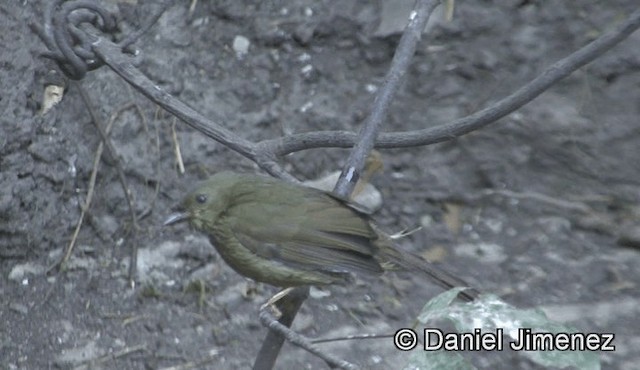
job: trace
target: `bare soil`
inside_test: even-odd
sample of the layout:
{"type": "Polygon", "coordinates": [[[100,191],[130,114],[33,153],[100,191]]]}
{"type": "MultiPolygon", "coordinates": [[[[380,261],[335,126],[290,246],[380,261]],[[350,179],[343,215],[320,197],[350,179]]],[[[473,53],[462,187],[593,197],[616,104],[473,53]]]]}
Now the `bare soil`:
{"type": "MultiPolygon", "coordinates": [[[[52,64],[39,56],[45,47],[27,25],[41,19],[45,0],[0,3],[0,315],[0,369],[90,368],[95,369],[157,369],[205,360],[196,369],[249,369],[266,331],[258,322],[257,310],[275,288],[250,282],[227,268],[204,237],[187,228],[161,228],[162,220],[194,182],[220,170],[256,171],[255,164],[179,123],[175,125],[187,172],[178,174],[171,135],[173,118],[142,97],[106,67],[92,72],[82,81],[103,124],[117,114],[111,135],[139,212],[150,210],[135,234],[113,160],[103,155],[92,202],[66,272],[47,272],[69,244],[85,199],[99,138],[77,89],[70,87],[61,103],[43,117],[38,114],[45,78],[52,64]],[[127,283],[130,248],[139,247],[137,285],[132,290],[127,283]]],[[[640,32],[560,83],[523,108],[487,128],[435,146],[382,151],[386,169],[372,180],[386,199],[376,218],[388,232],[421,225],[425,228],[402,241],[402,246],[432,258],[459,276],[519,307],[540,307],[553,318],[588,332],[615,333],[616,352],[600,354],[604,369],[633,369],[640,363],[640,160],[640,32]]],[[[292,0],[260,3],[248,1],[198,1],[192,14],[186,0],[171,8],[136,46],[142,51],[139,68],[159,85],[196,109],[252,141],[311,130],[358,129],[388,68],[411,2],[326,1],[292,0]],[[246,55],[237,55],[238,43],[244,38],[250,42],[246,55]]],[[[485,107],[535,77],[546,66],[576,50],[616,24],[637,7],[637,0],[568,2],[553,0],[458,2],[453,21],[434,15],[385,126],[386,131],[410,130],[443,124],[485,107]]],[[[389,333],[412,324],[417,311],[440,289],[413,276],[390,274],[381,279],[364,279],[349,287],[335,287],[306,301],[294,327],[305,335],[327,337],[357,333],[389,333]]],[[[328,343],[325,348],[368,369],[395,369],[408,358],[387,340],[328,343]]],[[[316,149],[290,155],[281,160],[296,177],[309,180],[340,168],[348,152],[343,149],[316,149]]],[[[483,353],[473,357],[476,367],[491,369],[538,369],[518,353],[483,353]]],[[[305,352],[285,344],[278,369],[323,369],[327,365],[305,352]]],[[[105,4],[118,13],[122,23],[133,27],[149,13],[147,1],[132,5],[109,0],[105,4]]]]}

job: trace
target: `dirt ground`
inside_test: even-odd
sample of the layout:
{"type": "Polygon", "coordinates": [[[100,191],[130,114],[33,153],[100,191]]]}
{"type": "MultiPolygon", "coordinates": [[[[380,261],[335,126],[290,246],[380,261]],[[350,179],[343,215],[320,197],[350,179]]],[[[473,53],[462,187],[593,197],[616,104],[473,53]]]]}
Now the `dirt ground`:
{"type": "MultiPolygon", "coordinates": [[[[39,55],[45,48],[27,24],[41,19],[44,0],[0,3],[0,285],[0,369],[90,368],[95,369],[158,369],[202,361],[195,369],[249,369],[266,331],[258,322],[257,309],[275,289],[249,282],[226,267],[205,238],[187,227],[161,228],[162,220],[194,182],[220,170],[257,171],[253,163],[177,122],[175,127],[187,171],[178,174],[170,130],[174,121],[105,67],[88,74],[83,83],[103,124],[116,114],[111,136],[135,199],[136,212],[147,211],[135,236],[114,162],[105,156],[101,162],[92,203],[66,271],[46,273],[70,242],[86,195],[99,138],[77,89],[71,87],[60,104],[43,117],[38,114],[45,76],[51,65],[39,55]],[[129,252],[134,244],[139,247],[137,288],[128,287],[129,252]]],[[[640,359],[640,145],[640,31],[614,49],[498,123],[455,140],[427,147],[381,151],[386,169],[372,180],[384,195],[384,207],[374,216],[386,231],[396,231],[421,225],[425,228],[402,241],[402,246],[441,262],[448,270],[519,307],[539,307],[554,319],[585,331],[615,333],[616,352],[600,353],[603,369],[636,369],[640,359]]],[[[159,85],[196,109],[252,141],[313,130],[358,130],[388,67],[411,1],[329,1],[293,0],[256,4],[250,1],[198,1],[192,13],[188,1],[177,2],[136,46],[142,51],[139,68],[159,85]]],[[[526,83],[551,63],[571,53],[621,21],[638,6],[635,0],[566,2],[555,1],[459,1],[451,23],[436,14],[420,44],[408,76],[392,106],[385,131],[403,131],[439,125],[481,109],[526,83]]],[[[381,279],[364,278],[352,286],[314,292],[293,326],[307,336],[329,337],[357,333],[389,333],[410,325],[421,306],[440,289],[413,276],[390,274],[381,279]]],[[[367,369],[394,369],[407,360],[388,339],[329,343],[324,348],[367,369]]],[[[312,179],[340,168],[348,152],[343,149],[315,149],[281,158],[287,169],[299,179],[312,179]]],[[[483,353],[473,359],[476,367],[491,369],[534,369],[540,367],[514,353],[483,353]]],[[[285,344],[277,369],[323,369],[327,365],[304,351],[285,344]]],[[[146,5],[105,2],[130,27],[150,13],[146,5]]]]}

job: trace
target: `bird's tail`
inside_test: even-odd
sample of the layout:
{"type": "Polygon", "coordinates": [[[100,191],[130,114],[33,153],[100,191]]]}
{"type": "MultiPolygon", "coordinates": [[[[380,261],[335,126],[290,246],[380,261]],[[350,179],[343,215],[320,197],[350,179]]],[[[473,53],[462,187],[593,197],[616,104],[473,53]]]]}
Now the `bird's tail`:
{"type": "MultiPolygon", "coordinates": [[[[381,246],[382,255],[386,262],[396,266],[396,269],[412,271],[419,271],[425,274],[434,282],[440,286],[448,290],[457,287],[470,287],[459,293],[459,297],[467,301],[472,301],[478,298],[480,292],[476,289],[470,286],[467,282],[440,268],[416,254],[400,250],[400,248],[387,245],[381,246]]],[[[389,239],[388,242],[393,243],[389,239]]]]}

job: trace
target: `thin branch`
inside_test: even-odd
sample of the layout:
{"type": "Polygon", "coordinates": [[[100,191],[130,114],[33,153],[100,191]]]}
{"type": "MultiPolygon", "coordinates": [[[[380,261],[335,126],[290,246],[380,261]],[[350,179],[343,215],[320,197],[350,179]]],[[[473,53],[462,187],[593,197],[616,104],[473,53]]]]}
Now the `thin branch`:
{"type": "Polygon", "coordinates": [[[504,189],[502,190],[486,189],[481,192],[482,195],[499,195],[516,199],[529,199],[557,207],[588,214],[593,213],[593,209],[584,203],[580,202],[569,201],[552,197],[545,194],[534,192],[516,192],[504,189]]]}
{"type": "MultiPolygon", "coordinates": [[[[63,258],[57,263],[62,270],[70,257],[74,248],[86,214],[90,207],[93,197],[97,175],[104,147],[104,143],[102,140],[97,147],[92,170],[90,177],[86,199],[81,206],[81,214],[78,221],[70,242],[66,249],[63,258]]],[[[107,125],[105,132],[107,136],[109,135],[113,124],[117,116],[128,107],[125,107],[112,116],[107,125]]],[[[88,106],[88,110],[93,108],[88,106]]]]}
{"type": "MultiPolygon", "coordinates": [[[[92,120],[110,157],[114,161],[114,165],[126,199],[130,213],[134,233],[134,240],[139,229],[138,221],[138,217],[135,210],[135,202],[133,198],[133,194],[128,186],[125,174],[117,154],[116,150],[104,129],[96,113],[93,109],[93,105],[90,98],[80,82],[74,82],[82,99],[87,107],[92,120]]],[[[135,271],[137,263],[137,244],[135,240],[132,244],[132,250],[130,258],[129,277],[131,287],[135,287],[135,271]]]]}
{"type": "Polygon", "coordinates": [[[221,125],[211,121],[203,115],[163,90],[141,73],[132,63],[131,58],[123,54],[117,45],[102,38],[93,44],[93,49],[96,53],[109,67],[138,91],[161,107],[174,115],[194,129],[208,137],[225,145],[231,149],[250,159],[255,158],[255,150],[252,142],[241,137],[221,125]]]}
{"type": "Polygon", "coordinates": [[[175,129],[176,122],[175,117],[171,125],[171,137],[173,145],[174,153],[176,158],[176,162],[178,167],[178,172],[180,175],[184,175],[185,169],[183,161],[180,147],[180,143],[175,129]]]}
{"type": "MultiPolygon", "coordinates": [[[[486,126],[518,109],[535,98],[543,92],[581,67],[591,62],[625,39],[640,27],[640,9],[630,15],[623,23],[567,57],[555,63],[543,71],[539,76],[510,95],[491,106],[466,117],[454,121],[450,123],[430,128],[412,131],[388,133],[381,133],[375,143],[375,148],[395,148],[419,146],[432,144],[450,140],[486,126]]],[[[347,131],[316,131],[307,133],[294,134],[280,138],[261,141],[259,145],[266,151],[271,149],[277,156],[314,148],[340,147],[344,148],[353,146],[358,139],[355,133],[347,131]]]]}
{"type": "Polygon", "coordinates": [[[386,117],[391,103],[406,73],[428,19],[439,2],[435,0],[418,0],[410,14],[408,23],[397,47],[384,83],[380,89],[373,103],[372,110],[359,134],[356,142],[349,156],[333,191],[336,195],[346,198],[350,195],[359,179],[366,159],[373,148],[382,124],[386,117]]]}
{"type": "Polygon", "coordinates": [[[311,343],[315,344],[335,342],[342,341],[361,340],[380,339],[389,339],[394,337],[394,334],[385,334],[370,333],[366,334],[356,334],[338,337],[328,338],[322,338],[310,340],[311,343]]]}
{"type": "Polygon", "coordinates": [[[357,366],[346,361],[335,357],[332,355],[320,349],[307,338],[291,330],[286,326],[280,323],[270,314],[268,309],[262,309],[259,314],[262,324],[272,331],[278,332],[282,336],[286,337],[287,341],[306,350],[311,353],[322,359],[332,368],[338,368],[348,370],[354,370],[358,368],[357,366]]]}
{"type": "Polygon", "coordinates": [[[150,28],[154,26],[159,19],[164,13],[168,7],[173,6],[176,0],[166,0],[160,4],[158,9],[147,19],[145,25],[128,36],[123,40],[119,42],[119,46],[123,49],[127,49],[136,41],[147,32],[150,28]]]}

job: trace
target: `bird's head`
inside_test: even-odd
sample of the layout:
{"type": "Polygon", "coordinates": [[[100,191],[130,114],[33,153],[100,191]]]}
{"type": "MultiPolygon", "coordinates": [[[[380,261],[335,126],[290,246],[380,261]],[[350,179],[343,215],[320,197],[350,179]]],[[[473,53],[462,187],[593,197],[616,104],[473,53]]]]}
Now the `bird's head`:
{"type": "Polygon", "coordinates": [[[229,204],[230,198],[236,179],[233,173],[222,172],[215,175],[204,182],[186,196],[172,214],[168,216],[163,225],[166,226],[187,221],[197,230],[204,231],[211,228],[218,218],[220,214],[226,210],[229,204]]]}

